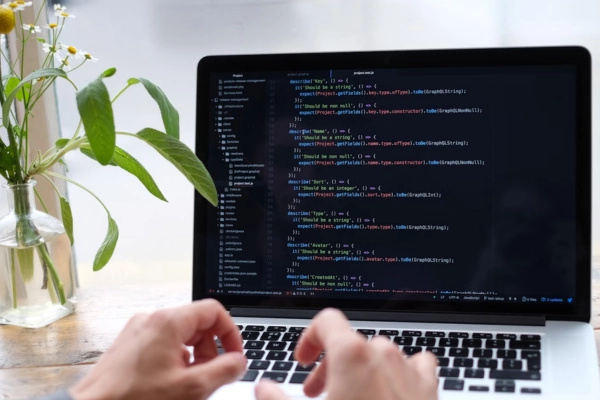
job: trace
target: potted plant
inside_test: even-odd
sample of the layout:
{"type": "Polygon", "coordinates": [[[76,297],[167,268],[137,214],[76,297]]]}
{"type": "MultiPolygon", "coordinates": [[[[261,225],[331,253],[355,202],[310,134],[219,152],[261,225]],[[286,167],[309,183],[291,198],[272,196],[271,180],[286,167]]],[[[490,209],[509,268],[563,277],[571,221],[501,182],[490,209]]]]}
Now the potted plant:
{"type": "Polygon", "coordinates": [[[69,203],[52,180],[62,179],[88,192],[100,202],[107,213],[108,231],[94,259],[93,268],[97,272],[108,263],[114,251],[119,235],[118,227],[108,209],[96,195],[82,185],[51,169],[58,163],[64,163],[63,158],[68,152],[79,151],[104,166],[118,167],[134,175],[157,199],[166,200],[148,171],[133,157],[117,145],[118,136],[129,136],[145,142],[176,167],[209,202],[217,205],[217,193],[210,175],[203,164],[189,148],[179,140],[179,115],[163,91],[149,80],[141,78],[130,78],[124,88],[111,98],[104,81],[116,74],[116,68],[110,68],[84,87],[79,88],[69,77],[69,73],[97,59],[89,53],[60,42],[61,31],[75,17],[60,5],[54,5],[54,18],[44,28],[37,26],[45,1],[34,22],[23,20],[23,11],[33,3],[24,1],[15,1],[0,5],[0,35],[17,35],[19,60],[9,60],[3,48],[1,54],[9,70],[1,72],[0,99],[2,126],[6,133],[0,136],[0,176],[6,181],[4,188],[8,195],[9,213],[0,220],[0,323],[32,327],[44,326],[73,312],[76,304],[73,278],[70,273],[70,257],[54,251],[56,243],[68,241],[73,245],[73,217],[69,203]],[[71,136],[59,139],[54,146],[43,153],[31,154],[29,147],[29,123],[35,114],[36,104],[40,98],[54,83],[57,78],[70,82],[75,92],[81,122],[71,136]],[[122,94],[135,85],[141,85],[157,103],[164,123],[164,131],[146,128],[134,133],[116,131],[113,115],[113,104],[122,94]],[[51,182],[60,201],[62,221],[44,212],[44,198],[35,191],[35,184],[40,178],[51,182]],[[23,65],[27,42],[36,40],[46,56],[41,68],[26,76],[16,65],[23,65]],[[14,111],[15,101],[24,109],[19,119],[14,111]],[[14,31],[16,23],[23,27],[20,33],[14,31]],[[42,208],[36,207],[36,196],[42,208]]]}

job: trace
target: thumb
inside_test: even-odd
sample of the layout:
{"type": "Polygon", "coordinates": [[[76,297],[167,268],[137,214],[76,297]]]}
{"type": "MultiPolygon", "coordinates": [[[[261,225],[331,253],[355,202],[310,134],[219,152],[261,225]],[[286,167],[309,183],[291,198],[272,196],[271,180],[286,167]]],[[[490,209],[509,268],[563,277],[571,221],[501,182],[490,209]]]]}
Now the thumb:
{"type": "Polygon", "coordinates": [[[246,368],[247,361],[243,354],[238,352],[230,352],[221,355],[208,362],[190,367],[186,369],[187,378],[194,386],[202,391],[202,395],[207,397],[223,385],[234,382],[242,375],[246,368]]]}
{"type": "Polygon", "coordinates": [[[257,400],[289,400],[289,399],[278,386],[278,384],[267,379],[262,379],[255,387],[255,395],[257,400]]]}

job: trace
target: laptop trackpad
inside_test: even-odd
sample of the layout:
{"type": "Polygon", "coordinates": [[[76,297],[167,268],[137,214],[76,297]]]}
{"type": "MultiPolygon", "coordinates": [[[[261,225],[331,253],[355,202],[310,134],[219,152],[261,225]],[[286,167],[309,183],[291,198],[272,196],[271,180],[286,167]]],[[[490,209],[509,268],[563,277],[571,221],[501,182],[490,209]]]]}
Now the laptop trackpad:
{"type": "Polygon", "coordinates": [[[580,335],[570,335],[552,334],[547,340],[549,349],[544,353],[551,356],[543,368],[549,372],[546,378],[542,372],[542,382],[547,384],[553,386],[553,392],[588,393],[591,391],[591,383],[595,381],[596,377],[589,376],[590,371],[595,371],[594,365],[589,362],[596,362],[596,355],[591,356],[585,352],[590,352],[592,348],[586,341],[584,336],[580,335]]]}

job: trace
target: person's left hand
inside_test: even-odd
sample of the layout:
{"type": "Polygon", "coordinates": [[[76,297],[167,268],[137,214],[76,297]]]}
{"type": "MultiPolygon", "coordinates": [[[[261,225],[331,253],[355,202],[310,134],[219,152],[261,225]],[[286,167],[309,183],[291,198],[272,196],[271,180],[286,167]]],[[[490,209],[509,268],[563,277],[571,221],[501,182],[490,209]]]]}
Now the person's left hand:
{"type": "Polygon", "coordinates": [[[221,386],[235,381],[244,373],[247,361],[242,352],[242,341],[238,329],[221,304],[214,300],[204,300],[180,307],[161,310],[151,314],[134,316],[128,323],[109,350],[105,353],[87,376],[68,391],[75,400],[99,399],[142,399],[146,400],[159,399],[206,399],[221,386]],[[219,356],[214,340],[214,336],[219,337],[227,353],[219,356]],[[194,362],[190,364],[190,355],[185,346],[194,346],[194,362]]]}

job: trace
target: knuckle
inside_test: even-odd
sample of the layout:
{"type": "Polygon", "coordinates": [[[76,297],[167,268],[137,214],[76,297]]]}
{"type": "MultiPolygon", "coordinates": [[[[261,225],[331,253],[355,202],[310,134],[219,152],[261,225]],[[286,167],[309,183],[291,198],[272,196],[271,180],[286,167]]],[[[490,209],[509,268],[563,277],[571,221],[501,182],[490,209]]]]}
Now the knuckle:
{"type": "Polygon", "coordinates": [[[387,339],[387,343],[382,344],[382,352],[386,358],[391,358],[399,356],[400,352],[399,354],[398,346],[394,345],[388,340],[387,339]]]}
{"type": "Polygon", "coordinates": [[[148,319],[149,315],[148,313],[140,313],[133,315],[128,322],[126,326],[129,327],[136,327],[142,325],[148,319]]]}
{"type": "Polygon", "coordinates": [[[342,353],[348,361],[353,362],[363,362],[367,359],[369,354],[368,347],[368,343],[361,337],[357,335],[352,335],[354,336],[349,337],[341,347],[342,353]]]}
{"type": "Polygon", "coordinates": [[[435,355],[431,352],[430,351],[427,351],[417,354],[418,358],[415,358],[415,362],[422,364],[426,366],[430,366],[432,367],[437,366],[437,359],[435,355]]]}
{"type": "Polygon", "coordinates": [[[170,322],[170,316],[168,311],[164,310],[160,310],[151,314],[147,319],[148,325],[152,327],[156,327],[161,328],[169,324],[170,322]]]}
{"type": "Polygon", "coordinates": [[[379,354],[386,359],[392,359],[399,356],[401,354],[398,349],[398,346],[394,344],[388,339],[384,337],[376,337],[371,340],[370,345],[376,349],[375,351],[379,354]]]}

